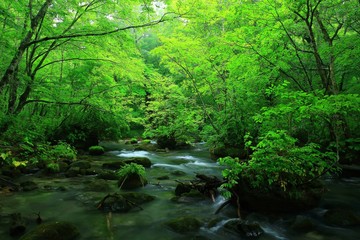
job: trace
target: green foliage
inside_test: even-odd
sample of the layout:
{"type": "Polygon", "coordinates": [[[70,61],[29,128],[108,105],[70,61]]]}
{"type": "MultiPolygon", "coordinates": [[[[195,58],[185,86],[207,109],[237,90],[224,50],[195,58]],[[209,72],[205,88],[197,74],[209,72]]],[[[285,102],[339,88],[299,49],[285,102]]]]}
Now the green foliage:
{"type": "Polygon", "coordinates": [[[132,175],[135,174],[142,177],[145,177],[146,171],[145,173],[145,168],[141,165],[134,163],[130,163],[128,164],[127,164],[117,171],[117,175],[122,178],[124,178],[128,176],[128,175],[132,175]]]}
{"type": "Polygon", "coordinates": [[[59,164],[54,162],[51,162],[47,164],[46,167],[47,171],[51,173],[56,173],[60,172],[60,168],[59,164]]]}
{"type": "Polygon", "coordinates": [[[308,185],[323,175],[328,172],[333,173],[338,170],[336,157],[334,153],[330,152],[321,152],[318,145],[311,143],[302,147],[296,146],[296,140],[290,136],[284,130],[270,131],[263,136],[255,147],[252,147],[253,153],[250,160],[241,162],[239,160],[228,157],[219,160],[220,164],[229,166],[223,171],[223,175],[227,182],[224,186],[226,188],[233,188],[238,182],[240,178],[248,182],[252,187],[263,190],[268,191],[272,189],[280,188],[284,191],[293,190],[308,185]]]}
{"type": "Polygon", "coordinates": [[[173,79],[169,78],[157,78],[154,86],[153,86],[148,104],[146,115],[147,121],[144,137],[153,138],[159,138],[163,137],[168,138],[173,138],[178,142],[182,142],[186,143],[193,142],[199,135],[199,130],[203,124],[202,120],[201,111],[193,99],[186,97],[182,89],[173,82],[173,79]]]}
{"type": "Polygon", "coordinates": [[[1,152],[0,157],[0,166],[6,165],[15,166],[13,167],[26,166],[28,162],[29,161],[25,161],[19,160],[16,158],[12,156],[12,152],[10,151],[6,151],[8,152],[1,152]]]}

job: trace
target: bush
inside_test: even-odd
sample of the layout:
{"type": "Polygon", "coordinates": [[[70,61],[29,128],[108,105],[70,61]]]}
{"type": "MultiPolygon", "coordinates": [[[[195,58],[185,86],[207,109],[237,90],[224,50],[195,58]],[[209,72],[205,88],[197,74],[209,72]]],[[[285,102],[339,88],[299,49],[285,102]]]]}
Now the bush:
{"type": "Polygon", "coordinates": [[[260,141],[255,147],[251,147],[253,151],[250,161],[241,161],[236,158],[227,157],[219,160],[221,164],[229,166],[223,172],[223,176],[228,182],[222,186],[229,189],[237,185],[240,178],[244,179],[247,182],[254,188],[269,191],[275,188],[281,188],[284,192],[290,189],[295,189],[301,186],[307,186],[327,172],[336,172],[338,169],[336,165],[337,161],[335,154],[330,152],[324,153],[320,152],[318,145],[311,143],[301,147],[295,146],[296,140],[290,136],[284,131],[269,131],[260,141]]]}
{"type": "Polygon", "coordinates": [[[120,177],[125,177],[132,174],[136,174],[140,176],[145,177],[146,171],[145,173],[145,168],[141,165],[134,163],[129,163],[131,164],[127,164],[121,168],[121,169],[117,171],[117,175],[120,177]]]}

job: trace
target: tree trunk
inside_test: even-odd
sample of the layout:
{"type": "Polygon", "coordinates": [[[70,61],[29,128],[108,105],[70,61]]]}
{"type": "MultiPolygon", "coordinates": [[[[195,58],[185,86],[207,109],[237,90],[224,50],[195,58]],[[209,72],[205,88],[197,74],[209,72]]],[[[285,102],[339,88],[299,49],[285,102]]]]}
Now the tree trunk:
{"type": "MultiPolygon", "coordinates": [[[[14,82],[18,81],[17,76],[17,70],[24,53],[27,48],[28,48],[36,29],[40,23],[41,21],[45,16],[48,9],[48,8],[52,2],[52,0],[46,0],[39,11],[36,16],[31,19],[31,27],[20,44],[14,56],[5,72],[0,81],[0,94],[1,94],[5,87],[12,82],[14,82]]],[[[11,89],[14,90],[16,89],[11,89]]]]}

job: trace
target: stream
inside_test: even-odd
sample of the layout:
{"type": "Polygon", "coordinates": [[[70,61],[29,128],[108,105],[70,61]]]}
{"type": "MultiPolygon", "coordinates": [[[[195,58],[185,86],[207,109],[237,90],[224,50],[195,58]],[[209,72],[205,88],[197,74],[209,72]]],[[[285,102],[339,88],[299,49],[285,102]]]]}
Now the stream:
{"type": "MultiPolygon", "coordinates": [[[[41,217],[44,222],[59,221],[69,221],[77,226],[81,234],[78,239],[103,239],[159,240],[166,239],[212,239],[221,240],[246,239],[233,232],[224,230],[223,225],[230,219],[236,217],[236,209],[231,206],[226,207],[216,215],[214,213],[225,200],[219,195],[213,203],[211,199],[185,200],[181,202],[172,201],[177,181],[193,180],[197,173],[216,176],[221,178],[221,167],[210,158],[209,152],[204,143],[198,143],[190,150],[183,150],[163,152],[134,151],[126,148],[108,152],[104,155],[90,158],[91,164],[100,167],[103,163],[113,161],[118,158],[127,157],[146,157],[150,159],[153,167],[146,169],[146,174],[149,184],[137,191],[146,193],[155,197],[154,201],[142,205],[143,210],[136,210],[125,213],[104,213],[96,209],[96,205],[109,191],[97,192],[88,191],[83,187],[96,176],[83,176],[72,178],[66,178],[60,175],[39,178],[34,175],[22,176],[25,180],[30,179],[38,184],[39,188],[30,192],[0,193],[0,240],[14,239],[9,236],[8,214],[16,212],[20,212],[27,220],[29,229],[35,226],[36,213],[40,212],[41,217]],[[204,224],[197,233],[181,234],[173,232],[164,225],[167,220],[186,215],[196,216],[204,224]],[[157,180],[162,176],[168,176],[169,179],[157,180]],[[60,192],[60,187],[67,189],[60,192]]],[[[320,203],[319,207],[297,215],[310,217],[315,226],[309,231],[295,232],[289,228],[289,223],[296,215],[277,215],[267,216],[255,213],[250,214],[246,219],[258,223],[265,232],[257,239],[264,240],[294,240],[302,239],[317,240],[353,240],[360,239],[360,229],[353,227],[338,227],[326,225],[322,220],[322,215],[327,211],[327,207],[334,206],[350,208],[356,213],[360,213],[360,178],[347,178],[345,179],[331,179],[325,180],[328,189],[320,203]]],[[[108,180],[112,192],[119,191],[117,187],[117,181],[108,180]]]]}

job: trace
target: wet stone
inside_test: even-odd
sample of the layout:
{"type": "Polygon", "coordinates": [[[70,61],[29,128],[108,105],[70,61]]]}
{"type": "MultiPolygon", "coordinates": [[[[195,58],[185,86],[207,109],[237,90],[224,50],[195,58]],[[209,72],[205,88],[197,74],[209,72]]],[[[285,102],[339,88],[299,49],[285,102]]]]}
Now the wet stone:
{"type": "Polygon", "coordinates": [[[44,223],[40,225],[39,225],[33,230],[29,232],[19,239],[22,240],[40,240],[44,239],[59,240],[73,240],[77,238],[80,234],[78,230],[73,224],[66,222],[56,222],[52,223],[44,223]]]}
{"type": "Polygon", "coordinates": [[[182,233],[180,234],[191,232],[195,232],[199,230],[201,226],[201,222],[196,218],[191,216],[183,216],[185,217],[181,217],[169,220],[170,221],[165,222],[165,226],[166,226],[171,230],[178,233],[182,233]]]}
{"type": "Polygon", "coordinates": [[[251,222],[238,219],[234,219],[227,222],[224,226],[227,229],[231,231],[239,233],[241,237],[249,237],[253,238],[254,237],[258,237],[264,233],[264,232],[258,223],[254,222],[251,222]]]}
{"type": "Polygon", "coordinates": [[[360,225],[360,216],[353,211],[345,209],[329,209],[324,215],[324,220],[326,224],[336,226],[345,227],[352,226],[356,226],[360,225]]]}
{"type": "Polygon", "coordinates": [[[38,189],[38,187],[36,183],[32,181],[25,181],[20,183],[20,187],[21,187],[23,191],[31,191],[37,189],[38,189]]]}

